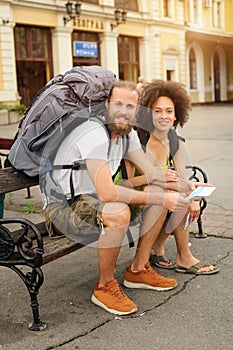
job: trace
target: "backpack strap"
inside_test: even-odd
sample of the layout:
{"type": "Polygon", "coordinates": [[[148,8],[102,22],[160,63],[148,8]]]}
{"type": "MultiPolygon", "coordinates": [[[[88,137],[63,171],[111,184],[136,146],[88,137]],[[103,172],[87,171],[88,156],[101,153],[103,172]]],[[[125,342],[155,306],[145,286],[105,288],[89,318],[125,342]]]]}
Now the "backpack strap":
{"type": "MultiPolygon", "coordinates": [[[[121,170],[122,178],[126,180],[127,178],[128,180],[127,170],[126,168],[124,159],[122,159],[121,164],[121,170]]],[[[127,232],[126,232],[129,244],[129,248],[135,247],[134,246],[134,242],[132,234],[129,227],[128,226],[127,232]]]]}
{"type": "Polygon", "coordinates": [[[169,146],[170,152],[171,157],[173,158],[177,151],[179,147],[179,141],[178,136],[174,128],[170,128],[169,132],[168,133],[169,146]]]}
{"type": "MultiPolygon", "coordinates": [[[[122,159],[121,162],[120,167],[122,178],[122,179],[127,180],[128,178],[127,170],[126,167],[124,159],[122,159]]],[[[128,226],[127,232],[126,232],[129,244],[129,248],[135,247],[134,246],[134,242],[132,234],[129,227],[128,226]]],[[[125,154],[127,153],[129,145],[129,140],[127,140],[126,150],[125,154]]],[[[128,139],[128,134],[127,137],[128,139]]]]}
{"type": "MultiPolygon", "coordinates": [[[[181,140],[185,142],[185,139],[182,137],[177,135],[176,131],[174,128],[170,128],[169,132],[168,133],[169,145],[171,158],[173,158],[177,151],[179,147],[179,140],[181,140]]],[[[144,151],[146,150],[146,146],[150,136],[150,132],[139,128],[138,130],[138,134],[142,147],[144,151]]]]}

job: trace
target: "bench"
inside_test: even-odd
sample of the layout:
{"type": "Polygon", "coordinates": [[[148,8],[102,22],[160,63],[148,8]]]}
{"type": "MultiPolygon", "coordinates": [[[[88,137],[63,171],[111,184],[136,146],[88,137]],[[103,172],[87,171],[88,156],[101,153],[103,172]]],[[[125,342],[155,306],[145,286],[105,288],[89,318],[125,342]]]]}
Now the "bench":
{"type": "MultiPolygon", "coordinates": [[[[44,281],[42,266],[85,246],[64,236],[58,239],[51,239],[48,234],[44,221],[36,224],[26,219],[11,219],[5,218],[0,220],[0,266],[9,268],[18,274],[24,283],[29,293],[33,318],[33,322],[29,324],[28,329],[35,331],[39,331],[45,329],[47,325],[40,320],[38,298],[39,291],[44,281]]],[[[38,177],[32,178],[16,170],[12,167],[0,169],[0,195],[4,195],[8,193],[38,185],[38,177]]],[[[207,177],[200,167],[190,166],[192,173],[190,178],[196,181],[207,182],[207,177]]],[[[203,236],[201,219],[203,211],[207,204],[205,198],[201,204],[201,214],[198,220],[199,235],[203,236]]],[[[1,138],[0,140],[0,150],[1,148],[1,138]]]]}

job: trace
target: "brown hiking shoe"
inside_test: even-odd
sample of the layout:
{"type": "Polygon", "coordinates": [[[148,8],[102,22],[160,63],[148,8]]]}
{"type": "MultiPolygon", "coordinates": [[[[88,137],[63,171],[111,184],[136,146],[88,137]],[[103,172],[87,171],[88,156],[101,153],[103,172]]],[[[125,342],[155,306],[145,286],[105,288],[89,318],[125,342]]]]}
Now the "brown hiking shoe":
{"type": "Polygon", "coordinates": [[[130,288],[149,289],[150,289],[158,291],[164,291],[172,289],[177,286],[177,280],[174,278],[167,278],[163,276],[158,273],[153,269],[151,267],[149,263],[147,263],[144,270],[137,272],[132,272],[131,267],[128,267],[126,271],[125,278],[123,283],[126,287],[130,288]]]}
{"type": "Polygon", "coordinates": [[[114,314],[121,315],[125,315],[133,313],[137,311],[137,307],[125,294],[122,290],[116,279],[115,279],[107,283],[103,287],[99,288],[98,285],[98,281],[95,285],[94,289],[94,293],[92,294],[91,301],[95,304],[101,307],[107,311],[114,314]]]}

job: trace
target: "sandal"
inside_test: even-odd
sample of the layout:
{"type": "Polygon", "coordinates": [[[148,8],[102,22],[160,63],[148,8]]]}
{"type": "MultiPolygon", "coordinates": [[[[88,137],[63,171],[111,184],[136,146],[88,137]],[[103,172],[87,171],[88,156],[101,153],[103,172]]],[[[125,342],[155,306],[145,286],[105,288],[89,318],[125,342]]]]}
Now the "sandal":
{"type": "Polygon", "coordinates": [[[161,256],[157,256],[156,254],[151,254],[150,257],[150,263],[155,265],[156,266],[160,268],[169,269],[173,269],[177,266],[170,261],[170,260],[165,257],[165,255],[161,256]],[[168,265],[165,265],[161,264],[162,261],[164,263],[168,265]]]}
{"type": "Polygon", "coordinates": [[[199,272],[199,271],[201,268],[210,266],[210,264],[206,262],[202,261],[201,261],[196,264],[195,264],[188,268],[185,268],[177,265],[175,271],[180,273],[184,273],[198,275],[211,275],[216,273],[220,271],[220,268],[215,266],[214,265],[214,269],[209,271],[205,271],[199,272]]]}

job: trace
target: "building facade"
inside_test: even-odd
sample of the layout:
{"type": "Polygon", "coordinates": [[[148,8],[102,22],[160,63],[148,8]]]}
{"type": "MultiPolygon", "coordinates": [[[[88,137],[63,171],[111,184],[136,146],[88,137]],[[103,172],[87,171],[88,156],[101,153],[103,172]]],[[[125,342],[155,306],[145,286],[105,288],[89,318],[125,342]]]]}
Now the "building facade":
{"type": "Polygon", "coordinates": [[[68,16],[66,8],[67,0],[0,0],[0,104],[24,104],[28,106],[38,91],[56,74],[62,73],[76,65],[101,65],[113,71],[119,79],[138,81],[138,77],[143,75],[148,82],[154,79],[176,80],[184,83],[194,103],[233,101],[233,0],[104,0],[68,1],[69,6],[73,5],[73,12],[68,16]],[[81,14],[76,15],[75,10],[79,12],[81,7],[81,14]]]}

